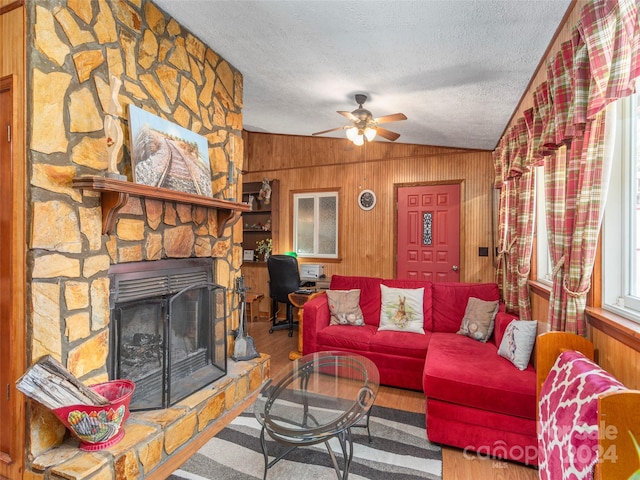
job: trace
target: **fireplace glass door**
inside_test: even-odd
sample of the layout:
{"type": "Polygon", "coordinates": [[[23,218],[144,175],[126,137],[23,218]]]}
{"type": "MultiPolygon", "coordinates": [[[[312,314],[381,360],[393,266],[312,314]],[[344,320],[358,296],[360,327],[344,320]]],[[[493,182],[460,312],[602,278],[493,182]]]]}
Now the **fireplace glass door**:
{"type": "Polygon", "coordinates": [[[131,410],[161,409],[170,406],[226,375],[226,288],[210,282],[210,264],[199,269],[192,259],[186,267],[173,261],[145,262],[134,269],[128,266],[125,272],[114,269],[112,280],[112,311],[110,361],[110,378],[124,378],[132,380],[136,386],[130,405],[131,410]],[[152,268],[142,272],[140,268],[152,268]],[[163,270],[159,267],[172,267],[163,270]]]}
{"type": "Polygon", "coordinates": [[[226,359],[224,342],[216,342],[215,328],[217,323],[210,324],[207,319],[216,317],[216,310],[219,301],[223,311],[225,298],[224,289],[207,285],[188,287],[171,298],[169,302],[169,322],[168,335],[169,341],[168,370],[169,374],[168,391],[168,404],[172,405],[194,392],[213,382],[225,374],[225,370],[217,367],[219,361],[226,359]]]}
{"type": "Polygon", "coordinates": [[[165,369],[165,358],[163,345],[164,333],[164,319],[166,315],[166,302],[163,298],[143,300],[119,306],[115,311],[116,317],[112,332],[117,338],[114,347],[118,353],[114,358],[116,364],[115,378],[131,379],[136,385],[130,408],[161,408],[163,404],[163,373],[165,369]]]}

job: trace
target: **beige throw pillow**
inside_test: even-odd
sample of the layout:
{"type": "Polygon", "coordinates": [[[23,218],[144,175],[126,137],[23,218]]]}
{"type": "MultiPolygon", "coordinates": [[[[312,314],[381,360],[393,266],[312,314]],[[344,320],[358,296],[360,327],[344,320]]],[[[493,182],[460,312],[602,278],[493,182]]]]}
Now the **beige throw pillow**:
{"type": "Polygon", "coordinates": [[[330,290],[326,291],[328,299],[328,304],[331,316],[330,321],[330,325],[346,325],[363,326],[364,322],[363,315],[359,305],[360,297],[360,289],[353,289],[351,290],[330,290]]]}
{"type": "Polygon", "coordinates": [[[473,297],[469,297],[466,309],[458,334],[464,335],[479,341],[485,342],[490,338],[494,328],[494,321],[499,305],[499,301],[486,301],[473,297]]]}

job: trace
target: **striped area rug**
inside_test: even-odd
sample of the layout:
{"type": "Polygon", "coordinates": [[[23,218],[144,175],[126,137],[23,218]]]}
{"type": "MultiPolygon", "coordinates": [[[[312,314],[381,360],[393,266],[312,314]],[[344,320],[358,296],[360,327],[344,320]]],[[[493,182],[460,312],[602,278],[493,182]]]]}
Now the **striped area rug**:
{"type": "MultiPolygon", "coordinates": [[[[441,479],[442,471],[442,455],[440,447],[429,442],[425,435],[425,415],[387,408],[373,406],[370,424],[372,442],[369,443],[365,428],[352,428],[354,452],[349,474],[350,479],[388,480],[441,479]]],[[[170,476],[170,480],[198,480],[209,479],[240,480],[263,479],[264,459],[259,441],[260,426],[253,414],[253,406],[249,408],[206,444],[181,467],[170,476]]],[[[328,479],[335,480],[337,476],[325,445],[321,443],[313,446],[298,448],[268,470],[267,478],[273,480],[328,479]]],[[[269,439],[268,450],[271,460],[285,448],[269,439]]],[[[334,439],[330,442],[341,466],[342,458],[339,442],[334,439]]]]}

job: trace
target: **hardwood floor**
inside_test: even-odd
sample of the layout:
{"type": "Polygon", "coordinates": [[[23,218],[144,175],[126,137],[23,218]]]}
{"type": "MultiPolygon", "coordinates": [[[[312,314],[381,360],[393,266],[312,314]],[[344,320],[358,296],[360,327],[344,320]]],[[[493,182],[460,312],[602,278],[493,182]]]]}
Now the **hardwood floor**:
{"type": "MultiPolygon", "coordinates": [[[[467,455],[463,455],[461,450],[443,446],[443,480],[538,480],[538,474],[536,469],[524,466],[516,463],[467,455]]],[[[272,335],[268,333],[270,324],[264,318],[259,321],[250,322],[247,329],[248,333],[254,340],[258,352],[271,355],[271,371],[275,372],[282,368],[290,361],[288,357],[289,352],[297,350],[297,330],[292,337],[288,337],[286,330],[277,330],[272,335]]],[[[390,407],[415,412],[425,412],[425,398],[423,393],[419,392],[389,387],[381,386],[376,399],[376,405],[390,407]]]]}

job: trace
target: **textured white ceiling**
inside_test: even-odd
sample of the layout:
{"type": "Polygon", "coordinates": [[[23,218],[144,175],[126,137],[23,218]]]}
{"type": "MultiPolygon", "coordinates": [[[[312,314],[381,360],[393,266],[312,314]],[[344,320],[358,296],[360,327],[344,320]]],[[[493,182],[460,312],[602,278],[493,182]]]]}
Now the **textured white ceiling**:
{"type": "MultiPolygon", "coordinates": [[[[365,93],[370,97],[365,105],[376,117],[399,112],[405,113],[409,120],[383,125],[402,135],[396,142],[487,149],[494,148],[568,7],[571,0],[331,0],[154,0],[159,6],[239,70],[244,75],[244,129],[251,131],[303,135],[345,125],[349,122],[335,111],[356,109],[354,94],[365,93]]],[[[344,137],[344,131],[340,130],[327,136],[344,137]]]]}

